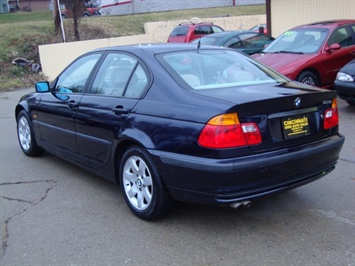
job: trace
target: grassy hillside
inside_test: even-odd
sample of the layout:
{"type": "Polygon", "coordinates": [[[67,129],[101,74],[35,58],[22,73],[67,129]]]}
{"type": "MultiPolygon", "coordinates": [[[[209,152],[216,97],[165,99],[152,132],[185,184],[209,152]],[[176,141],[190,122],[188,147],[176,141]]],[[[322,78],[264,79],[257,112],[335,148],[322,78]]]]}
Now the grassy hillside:
{"type": "MultiPolygon", "coordinates": [[[[37,80],[44,79],[40,75],[31,73],[30,68],[14,66],[10,63],[17,57],[20,57],[39,62],[38,45],[61,42],[61,36],[54,33],[54,25],[51,11],[42,11],[40,12],[24,12],[4,14],[0,14],[0,90],[8,90],[20,87],[25,87],[32,86],[37,80]]],[[[144,33],[144,23],[164,20],[189,19],[193,17],[206,18],[224,16],[233,16],[244,15],[265,14],[265,5],[253,5],[251,6],[244,6],[217,8],[188,10],[154,13],[121,16],[95,17],[83,18],[80,22],[80,36],[82,40],[124,36],[140,34],[144,33]]],[[[72,22],[71,18],[64,21],[67,42],[73,40],[72,22]]]]}

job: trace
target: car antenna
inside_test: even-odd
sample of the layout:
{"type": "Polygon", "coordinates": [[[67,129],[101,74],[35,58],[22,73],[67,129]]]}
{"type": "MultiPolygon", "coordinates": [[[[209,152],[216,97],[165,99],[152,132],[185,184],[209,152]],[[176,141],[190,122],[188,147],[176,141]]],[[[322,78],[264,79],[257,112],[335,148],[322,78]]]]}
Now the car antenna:
{"type": "Polygon", "coordinates": [[[197,45],[197,51],[198,53],[201,46],[201,38],[199,38],[197,45]]]}

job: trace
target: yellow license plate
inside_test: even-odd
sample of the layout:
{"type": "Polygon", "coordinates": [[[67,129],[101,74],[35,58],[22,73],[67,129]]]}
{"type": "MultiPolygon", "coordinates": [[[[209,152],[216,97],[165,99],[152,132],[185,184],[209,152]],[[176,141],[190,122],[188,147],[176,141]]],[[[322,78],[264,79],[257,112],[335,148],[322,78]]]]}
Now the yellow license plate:
{"type": "Polygon", "coordinates": [[[310,133],[308,118],[307,116],[302,116],[300,117],[294,117],[290,118],[282,119],[282,125],[285,139],[290,139],[299,137],[307,135],[311,134],[310,133]]]}

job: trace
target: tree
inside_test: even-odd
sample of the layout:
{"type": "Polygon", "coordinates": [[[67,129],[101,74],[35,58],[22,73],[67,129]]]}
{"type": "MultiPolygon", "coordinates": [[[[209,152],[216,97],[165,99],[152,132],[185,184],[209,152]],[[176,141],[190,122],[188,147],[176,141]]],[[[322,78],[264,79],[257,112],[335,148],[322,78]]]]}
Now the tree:
{"type": "Polygon", "coordinates": [[[65,7],[70,13],[73,19],[73,23],[74,29],[75,40],[78,41],[80,40],[79,25],[80,18],[81,18],[85,10],[85,0],[61,0],[61,4],[62,2],[65,6],[65,7]]]}
{"type": "Polygon", "coordinates": [[[61,27],[60,14],[57,0],[52,0],[53,9],[53,13],[55,29],[55,32],[58,36],[61,27]]]}

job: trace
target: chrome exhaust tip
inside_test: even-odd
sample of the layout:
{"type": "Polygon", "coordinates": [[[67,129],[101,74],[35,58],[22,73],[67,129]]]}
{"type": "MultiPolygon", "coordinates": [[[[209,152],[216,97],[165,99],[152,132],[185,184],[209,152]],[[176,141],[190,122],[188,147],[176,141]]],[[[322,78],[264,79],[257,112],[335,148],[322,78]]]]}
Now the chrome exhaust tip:
{"type": "Polygon", "coordinates": [[[235,209],[247,208],[251,207],[252,203],[251,201],[247,200],[245,201],[243,201],[232,203],[230,206],[235,209]]]}

